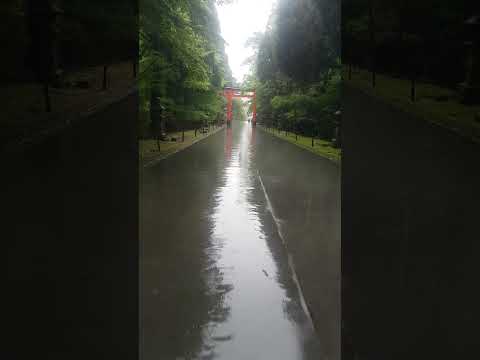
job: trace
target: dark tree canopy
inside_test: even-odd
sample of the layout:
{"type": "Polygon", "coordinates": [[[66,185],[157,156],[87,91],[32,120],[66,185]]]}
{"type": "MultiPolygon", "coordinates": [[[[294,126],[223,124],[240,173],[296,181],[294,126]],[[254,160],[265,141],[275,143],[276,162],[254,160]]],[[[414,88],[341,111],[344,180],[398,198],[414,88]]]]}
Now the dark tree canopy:
{"type": "Polygon", "coordinates": [[[256,50],[256,57],[252,74],[244,80],[244,87],[256,87],[258,92],[258,118],[263,124],[293,131],[311,136],[317,136],[329,140],[333,137],[336,124],[335,113],[339,107],[340,64],[339,59],[340,45],[339,2],[335,0],[280,0],[270,19],[265,33],[261,35],[257,34],[247,43],[256,50]]]}
{"type": "Polygon", "coordinates": [[[402,1],[384,0],[344,0],[342,4],[342,57],[345,62],[368,68],[371,61],[371,47],[375,46],[375,63],[378,71],[406,77],[411,77],[413,73],[427,81],[453,86],[462,81],[465,73],[464,69],[466,57],[464,23],[466,19],[474,14],[479,14],[480,2],[468,0],[453,1],[447,0],[406,0],[402,1]],[[375,44],[370,43],[369,13],[371,6],[373,17],[373,30],[375,34],[375,44]]]}
{"type": "Polygon", "coordinates": [[[140,55],[141,133],[148,136],[149,121],[149,108],[153,98],[158,99],[168,114],[167,126],[172,129],[182,129],[196,127],[202,124],[219,121],[224,111],[224,102],[221,92],[224,85],[233,81],[226,54],[224,41],[220,34],[220,26],[214,0],[142,0],[140,11],[140,55]]]}

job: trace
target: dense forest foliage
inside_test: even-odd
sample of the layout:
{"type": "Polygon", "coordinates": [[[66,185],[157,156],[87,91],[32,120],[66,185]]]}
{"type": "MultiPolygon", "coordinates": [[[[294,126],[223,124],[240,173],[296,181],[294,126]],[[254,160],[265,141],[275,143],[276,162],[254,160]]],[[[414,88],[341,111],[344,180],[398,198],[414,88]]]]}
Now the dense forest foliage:
{"type": "Polygon", "coordinates": [[[58,22],[59,32],[58,30],[60,44],[62,51],[62,63],[67,64],[109,64],[124,60],[136,60],[138,51],[138,37],[137,33],[138,25],[138,5],[136,0],[62,0],[57,1],[62,12],[58,22]]]}
{"type": "MultiPolygon", "coordinates": [[[[3,79],[9,81],[24,80],[28,81],[33,79],[39,62],[48,57],[55,56],[55,66],[64,70],[81,68],[87,66],[109,64],[120,61],[136,59],[138,51],[137,32],[137,24],[138,6],[136,0],[4,0],[0,9],[1,20],[0,25],[0,30],[3,52],[0,69],[3,79]]],[[[58,69],[49,69],[53,72],[58,69]]]]}
{"type": "Polygon", "coordinates": [[[224,100],[221,94],[224,85],[233,81],[226,54],[224,41],[220,35],[220,28],[214,0],[141,0],[140,6],[140,135],[146,137],[154,135],[151,131],[177,130],[190,129],[204,125],[223,121],[224,107],[224,100]]]}
{"type": "Polygon", "coordinates": [[[255,50],[251,74],[244,79],[243,86],[247,89],[255,87],[257,91],[257,101],[258,121],[266,126],[279,128],[310,136],[331,140],[335,135],[340,104],[340,23],[339,2],[335,0],[279,0],[271,16],[265,33],[253,36],[248,43],[255,50]]]}
{"type": "Polygon", "coordinates": [[[408,78],[414,77],[454,87],[465,78],[466,47],[465,41],[472,39],[465,27],[464,22],[473,15],[478,14],[480,2],[473,0],[452,1],[448,0],[406,0],[402,1],[384,0],[344,0],[342,4],[342,58],[344,63],[352,64],[368,69],[408,78]]]}

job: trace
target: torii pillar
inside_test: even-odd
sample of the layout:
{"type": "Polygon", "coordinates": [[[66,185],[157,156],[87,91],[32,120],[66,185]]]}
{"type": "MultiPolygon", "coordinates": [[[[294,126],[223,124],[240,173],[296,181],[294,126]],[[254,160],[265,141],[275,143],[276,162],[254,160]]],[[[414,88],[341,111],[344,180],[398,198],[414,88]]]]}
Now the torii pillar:
{"type": "Polygon", "coordinates": [[[231,127],[231,123],[233,118],[233,94],[234,90],[230,88],[228,88],[224,90],[224,96],[226,97],[227,101],[227,127],[231,127]]]}
{"type": "Polygon", "coordinates": [[[256,126],[256,94],[255,90],[247,91],[252,94],[242,95],[241,89],[226,87],[223,93],[227,101],[227,127],[231,127],[231,123],[233,119],[233,98],[253,98],[252,111],[252,126],[256,126]]]}
{"type": "Polygon", "coordinates": [[[256,107],[256,93],[257,92],[253,91],[253,95],[252,97],[253,101],[252,108],[252,126],[255,127],[256,125],[256,114],[257,116],[256,107]]]}

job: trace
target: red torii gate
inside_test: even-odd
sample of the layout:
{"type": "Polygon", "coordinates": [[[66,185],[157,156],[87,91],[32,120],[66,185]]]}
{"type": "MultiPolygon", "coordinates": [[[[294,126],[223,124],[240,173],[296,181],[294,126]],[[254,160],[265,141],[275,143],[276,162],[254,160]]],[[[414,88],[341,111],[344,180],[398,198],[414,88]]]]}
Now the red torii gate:
{"type": "Polygon", "coordinates": [[[227,100],[227,126],[230,127],[233,116],[233,106],[232,102],[233,98],[253,98],[252,113],[252,126],[256,126],[256,94],[255,90],[245,90],[243,91],[239,88],[225,87],[223,91],[223,95],[227,100]]]}

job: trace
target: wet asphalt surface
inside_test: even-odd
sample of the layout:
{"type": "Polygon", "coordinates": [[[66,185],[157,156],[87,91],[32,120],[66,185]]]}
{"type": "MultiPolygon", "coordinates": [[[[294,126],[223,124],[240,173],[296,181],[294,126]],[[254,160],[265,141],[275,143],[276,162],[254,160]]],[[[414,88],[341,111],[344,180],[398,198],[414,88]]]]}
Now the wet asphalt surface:
{"type": "Polygon", "coordinates": [[[342,90],[343,107],[342,122],[343,139],[342,188],[342,315],[343,327],[342,356],[345,360],[362,359],[376,360],[389,359],[460,359],[479,358],[478,334],[480,291],[478,280],[480,273],[479,255],[480,251],[478,206],[480,197],[480,147],[467,139],[418,119],[347,85],[342,90]]]}
{"type": "Polygon", "coordinates": [[[76,359],[135,359],[138,352],[138,174],[137,127],[138,97],[133,95],[69,126],[57,134],[46,137],[40,142],[13,152],[0,154],[2,169],[0,184],[2,239],[2,252],[5,256],[6,268],[2,291],[4,304],[1,322],[7,331],[0,354],[0,359],[46,359],[51,360],[76,359]]]}
{"type": "Polygon", "coordinates": [[[340,328],[340,172],[336,165],[252,127],[247,123],[234,123],[233,129],[225,129],[195,145],[142,171],[140,182],[140,230],[142,273],[141,299],[142,311],[142,354],[144,359],[276,359],[280,360],[339,359],[340,328]]]}

